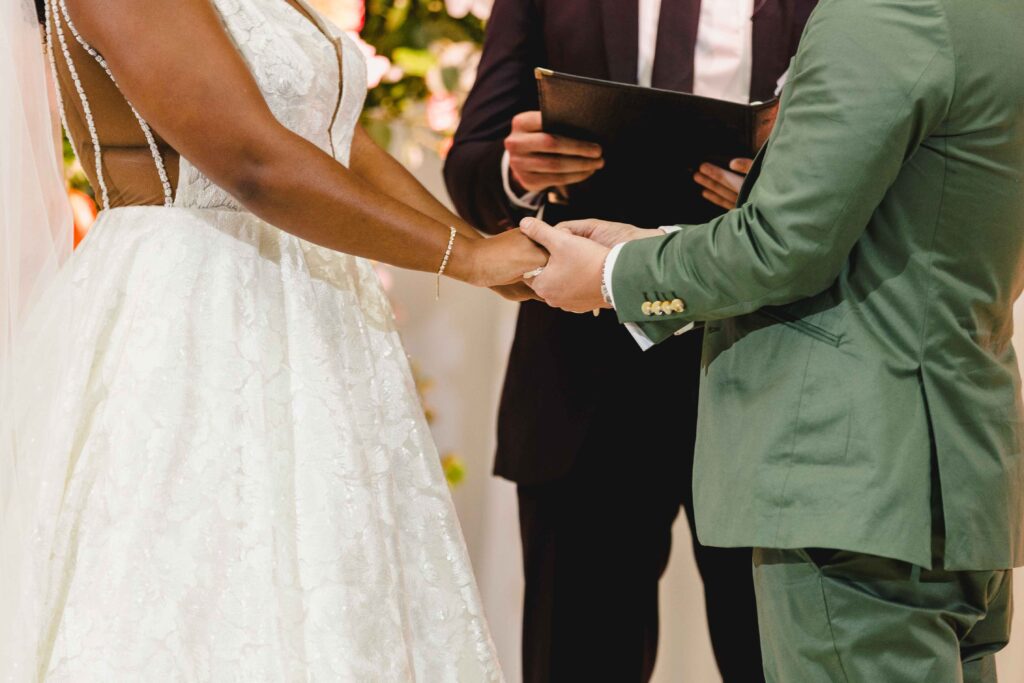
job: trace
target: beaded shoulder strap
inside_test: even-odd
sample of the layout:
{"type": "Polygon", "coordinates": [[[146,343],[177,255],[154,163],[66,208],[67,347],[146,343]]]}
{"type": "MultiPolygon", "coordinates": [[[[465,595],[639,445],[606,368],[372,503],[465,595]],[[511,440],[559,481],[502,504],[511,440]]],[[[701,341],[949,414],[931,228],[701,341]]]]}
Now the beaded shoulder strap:
{"type": "MultiPolygon", "coordinates": [[[[96,175],[104,209],[109,209],[109,196],[102,168],[102,150],[90,105],[70,52],[61,19],[81,47],[94,58],[116,87],[117,82],[104,58],[81,37],[70,17],[65,0],[47,0],[46,9],[46,31],[49,59],[54,75],[55,86],[58,82],[54,46],[54,34],[57,39],[82,106],[94,151],[96,175]]],[[[131,103],[126,100],[146,139],[163,189],[165,207],[173,207],[173,195],[163,158],[150,127],[131,103]]],[[[56,87],[58,104],[64,128],[70,137],[70,129],[67,124],[66,115],[59,87],[56,87]]]]}

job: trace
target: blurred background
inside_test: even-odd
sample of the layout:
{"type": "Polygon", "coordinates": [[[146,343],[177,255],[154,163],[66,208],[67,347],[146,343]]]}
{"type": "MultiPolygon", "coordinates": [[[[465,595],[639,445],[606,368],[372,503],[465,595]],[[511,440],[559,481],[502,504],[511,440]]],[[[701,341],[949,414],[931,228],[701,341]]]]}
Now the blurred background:
{"type": "MultiPolygon", "coordinates": [[[[487,292],[446,280],[440,301],[434,301],[433,276],[380,266],[379,272],[388,289],[453,492],[499,654],[510,683],[521,681],[519,660],[520,614],[523,591],[514,485],[490,475],[498,400],[517,307],[487,292]]],[[[372,136],[413,172],[437,196],[448,202],[441,174],[442,163],[459,120],[459,110],[473,83],[492,0],[310,0],[323,14],[357,38],[368,60],[370,89],[362,122],[372,136]]],[[[720,680],[715,668],[703,610],[701,584],[693,560],[686,520],[676,524],[672,559],[661,589],[662,637],[654,683],[680,682],[714,683],[720,680]]],[[[75,208],[76,244],[86,235],[96,213],[95,201],[69,145],[64,146],[70,197],[75,208]]],[[[1016,642],[999,657],[1002,681],[1024,681],[1024,646],[1016,642]]],[[[623,453],[623,487],[644,478],[623,453]]],[[[594,595],[593,611],[602,610],[602,596],[594,595]]],[[[1018,333],[1018,348],[1024,348],[1024,330],[1018,333]]],[[[1017,576],[1017,591],[1024,591],[1024,580],[1017,576]]],[[[1024,627],[1023,610],[1014,625],[1024,627]]]]}

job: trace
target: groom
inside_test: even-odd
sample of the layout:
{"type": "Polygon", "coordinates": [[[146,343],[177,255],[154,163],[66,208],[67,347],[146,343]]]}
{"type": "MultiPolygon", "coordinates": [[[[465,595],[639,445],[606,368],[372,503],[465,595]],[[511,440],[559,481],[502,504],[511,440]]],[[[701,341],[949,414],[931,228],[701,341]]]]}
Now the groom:
{"type": "MultiPolygon", "coordinates": [[[[777,683],[807,681],[979,683],[995,681],[994,655],[1009,639],[1012,567],[1024,564],[1024,432],[1010,309],[1024,286],[1024,82],[1014,65],[1024,63],[1024,3],[965,0],[823,0],[810,20],[791,71],[775,132],[753,167],[736,210],[710,222],[654,237],[625,225],[583,220],[556,229],[531,219],[523,228],[552,253],[549,265],[532,283],[548,303],[574,312],[609,305],[644,344],[659,343],[694,322],[707,320],[694,483],[698,534],[706,545],[755,547],[754,572],[766,676],[777,683]]],[[[650,428],[672,428],[673,405],[652,406],[650,428]]]]}

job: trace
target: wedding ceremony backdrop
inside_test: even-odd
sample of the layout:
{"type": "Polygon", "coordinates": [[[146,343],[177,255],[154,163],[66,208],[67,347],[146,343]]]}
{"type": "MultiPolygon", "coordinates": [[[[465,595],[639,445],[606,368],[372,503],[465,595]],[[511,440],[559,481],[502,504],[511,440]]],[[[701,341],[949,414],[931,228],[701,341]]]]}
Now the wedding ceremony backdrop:
{"type": "MultiPolygon", "coordinates": [[[[488,292],[450,281],[444,282],[440,301],[434,301],[433,276],[380,266],[378,271],[390,295],[458,509],[498,651],[509,682],[520,682],[519,645],[523,587],[514,484],[491,477],[497,405],[517,307],[488,292]]],[[[368,60],[370,90],[362,122],[372,136],[413,172],[437,196],[448,202],[442,179],[442,163],[459,120],[459,110],[473,83],[492,0],[309,0],[319,11],[357,38],[368,60]]],[[[688,528],[684,520],[676,524],[672,557],[661,591],[661,646],[653,683],[714,683],[718,680],[703,612],[701,583],[692,556],[688,528]]],[[[85,237],[97,211],[92,192],[69,144],[64,143],[68,188],[75,216],[76,244],[85,237]]],[[[1000,679],[1010,683],[1024,680],[1024,609],[1017,612],[1014,641],[999,657],[1000,679]]],[[[623,454],[623,481],[645,477],[623,454]]],[[[1018,349],[1024,349],[1024,323],[1014,338],[1018,349]]],[[[1017,595],[1024,595],[1024,573],[1017,572],[1017,595]]],[[[602,609],[600,595],[594,595],[594,612],[602,609]]],[[[1024,320],[1024,304],[1018,302],[1018,320],[1024,320]]]]}

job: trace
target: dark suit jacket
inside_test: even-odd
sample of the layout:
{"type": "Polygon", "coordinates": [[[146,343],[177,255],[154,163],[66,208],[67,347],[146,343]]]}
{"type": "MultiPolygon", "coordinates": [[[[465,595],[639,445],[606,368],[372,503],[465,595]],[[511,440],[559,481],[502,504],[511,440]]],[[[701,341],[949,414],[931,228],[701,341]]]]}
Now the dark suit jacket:
{"type": "MultiPolygon", "coordinates": [[[[611,402],[631,404],[669,402],[696,378],[693,369],[699,357],[699,335],[683,336],[644,355],[611,314],[576,316],[531,301],[521,307],[500,410],[496,473],[526,485],[557,479],[571,468],[598,408],[611,402]],[[665,380],[674,372],[679,383],[665,380]]],[[[495,233],[513,226],[525,215],[510,204],[501,185],[500,162],[513,115],[539,108],[533,69],[539,66],[581,75],[635,84],[638,58],[638,0],[495,0],[476,84],[468,99],[444,170],[448,189],[459,213],[479,228],[495,233]]],[[[753,20],[752,100],[769,100],[796,49],[805,21],[817,0],[759,0],[753,20]]],[[[700,0],[663,0],[654,70],[655,86],[691,90],[700,0]]],[[[574,187],[569,205],[548,207],[545,218],[551,221],[588,217],[629,220],[629,187],[602,185],[600,172],[590,182],[574,187]]],[[[694,222],[711,218],[716,212],[709,204],[707,216],[677,216],[673,222],[694,222]]],[[[657,169],[635,169],[636,182],[657,169]]]]}

